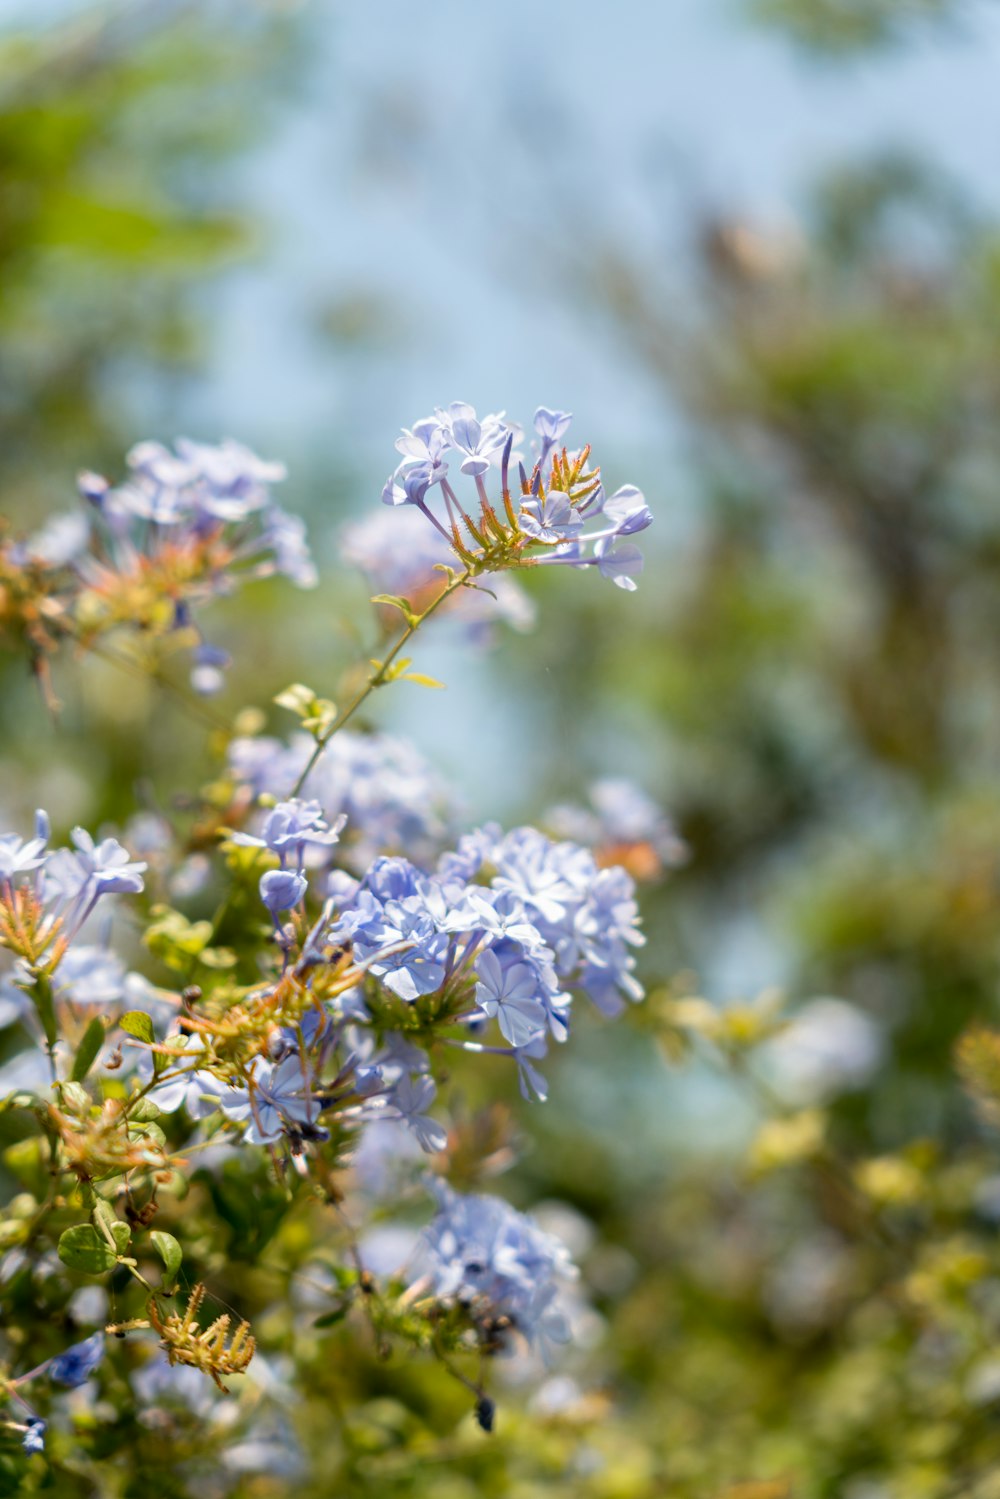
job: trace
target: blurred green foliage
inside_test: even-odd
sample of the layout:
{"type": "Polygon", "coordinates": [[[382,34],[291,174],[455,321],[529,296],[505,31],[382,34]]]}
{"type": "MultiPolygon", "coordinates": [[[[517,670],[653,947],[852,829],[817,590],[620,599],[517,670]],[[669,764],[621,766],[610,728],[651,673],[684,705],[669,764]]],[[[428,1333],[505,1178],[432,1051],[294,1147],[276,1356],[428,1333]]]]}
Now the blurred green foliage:
{"type": "Polygon", "coordinates": [[[920,29],[960,18],[967,7],[962,0],[751,0],[750,13],[760,21],[786,31],[795,42],[820,55],[844,56],[902,44],[920,34],[920,29]]]}
{"type": "Polygon", "coordinates": [[[132,440],[128,398],[133,385],[153,382],[161,402],[170,402],[170,376],[195,369],[202,339],[203,297],[210,277],[251,247],[251,227],[227,183],[226,169],[271,116],[289,58],[288,24],[262,7],[163,5],[143,3],[83,11],[73,24],[0,34],[0,476],[5,512],[29,519],[40,505],[50,508],[75,468],[119,461],[122,447],[132,440]]]}

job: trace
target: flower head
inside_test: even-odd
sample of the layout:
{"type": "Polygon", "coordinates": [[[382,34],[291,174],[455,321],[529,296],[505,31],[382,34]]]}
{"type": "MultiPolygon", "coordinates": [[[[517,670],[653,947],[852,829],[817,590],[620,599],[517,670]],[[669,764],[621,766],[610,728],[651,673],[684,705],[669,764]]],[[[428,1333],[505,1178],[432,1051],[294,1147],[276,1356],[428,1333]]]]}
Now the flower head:
{"type": "Polygon", "coordinates": [[[626,590],[632,589],[643,560],[636,548],[622,541],[649,526],[653,517],[640,491],[633,486],[621,487],[609,498],[605,495],[598,471],[589,469],[589,446],[572,455],[560,444],[569,426],[571,414],[539,407],[534,416],[541,449],[530,473],[518,464],[519,493],[510,484],[514,442],[519,430],[500,413],[480,418],[468,403],[456,402],[405,431],[396,446],[403,459],[383,489],[383,502],[395,508],[411,506],[418,510],[472,577],[533,565],[597,566],[599,573],[626,590]],[[450,453],[458,456],[460,474],[473,481],[475,493],[470,505],[452,486],[445,460],[450,453]],[[430,506],[432,491],[438,505],[437,514],[430,506]],[[596,530],[584,529],[591,520],[599,522],[596,530]]]}
{"type": "Polygon", "coordinates": [[[89,1338],[72,1346],[49,1362],[47,1371],[50,1379],[71,1388],[75,1388],[85,1383],[103,1359],[105,1347],[105,1336],[103,1332],[95,1332],[89,1338]]]}
{"type": "Polygon", "coordinates": [[[542,1231],[533,1221],[497,1197],[461,1195],[441,1183],[435,1188],[441,1206],[424,1236],[419,1268],[430,1276],[437,1296],[461,1303],[488,1335],[496,1336],[497,1324],[505,1325],[544,1349],[548,1343],[565,1341],[569,1331],[556,1303],[561,1284],[576,1274],[567,1250],[557,1238],[542,1231]]]}

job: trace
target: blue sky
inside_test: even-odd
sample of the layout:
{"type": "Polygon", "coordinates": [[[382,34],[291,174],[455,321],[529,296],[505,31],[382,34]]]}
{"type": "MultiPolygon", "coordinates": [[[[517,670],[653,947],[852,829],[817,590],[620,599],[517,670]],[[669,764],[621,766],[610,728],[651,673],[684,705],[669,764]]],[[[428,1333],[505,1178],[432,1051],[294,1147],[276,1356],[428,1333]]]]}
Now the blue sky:
{"type": "Polygon", "coordinates": [[[240,188],[272,224],[269,247],[258,265],[234,278],[223,299],[211,376],[197,396],[201,419],[315,441],[317,434],[350,433],[365,461],[387,451],[386,430],[455,397],[528,415],[539,402],[572,407],[595,440],[636,449],[662,442],[663,413],[642,380],[592,324],[537,287],[538,251],[524,221],[546,176],[583,185],[583,222],[624,233],[640,253],[663,253],[691,207],[738,207],[786,224],[817,171],[882,145],[906,145],[960,174],[984,204],[1000,207],[1000,11],[976,8],[962,33],[927,34],[906,52],[836,67],[805,60],[780,38],[745,24],[737,0],[619,0],[613,5],[556,0],[509,0],[501,7],[440,0],[416,8],[407,0],[303,5],[313,42],[309,74],[275,137],[248,167],[240,188]],[[363,357],[335,361],[307,329],[313,308],[356,293],[385,304],[394,333],[363,357]],[[650,183],[664,189],[651,207],[650,183]]]}

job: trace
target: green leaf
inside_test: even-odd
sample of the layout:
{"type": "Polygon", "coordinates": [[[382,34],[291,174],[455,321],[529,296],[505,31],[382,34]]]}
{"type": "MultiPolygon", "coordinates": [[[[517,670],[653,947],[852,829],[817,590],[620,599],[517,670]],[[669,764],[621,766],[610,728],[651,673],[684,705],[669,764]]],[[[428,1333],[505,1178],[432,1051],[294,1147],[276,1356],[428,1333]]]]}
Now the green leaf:
{"type": "Polygon", "coordinates": [[[2,1158],[4,1165],[18,1180],[20,1184],[40,1199],[45,1195],[47,1171],[47,1156],[43,1151],[43,1141],[37,1136],[29,1136],[10,1145],[3,1151],[2,1158]]]}
{"type": "Polygon", "coordinates": [[[75,1057],[71,1075],[73,1081],[82,1082],[96,1059],[104,1042],[105,1034],[104,1023],[100,1017],[94,1017],[87,1027],[75,1057]]]}
{"type": "Polygon", "coordinates": [[[93,1275],[101,1275],[112,1269],[117,1262],[117,1255],[91,1224],[81,1224],[68,1229],[61,1235],[58,1246],[59,1257],[69,1268],[93,1275]]]}
{"type": "Polygon", "coordinates": [[[51,985],[47,978],[37,977],[29,987],[25,985],[35,1005],[48,1045],[53,1046],[58,1036],[58,1031],[51,985]]]}
{"type": "Polygon", "coordinates": [[[315,692],[305,684],[293,683],[273,698],[275,704],[288,710],[301,717],[307,716],[312,710],[314,704],[317,700],[315,692]]]}
{"type": "Polygon", "coordinates": [[[199,961],[203,966],[215,970],[224,970],[234,967],[237,961],[237,955],[232,949],[221,947],[205,947],[199,956],[199,961]]]}
{"type": "Polygon", "coordinates": [[[92,1108],[92,1100],[90,1095],[80,1083],[70,1080],[62,1085],[62,1095],[64,1104],[74,1111],[82,1115],[86,1114],[92,1108]]]}
{"type": "Polygon", "coordinates": [[[182,1249],[178,1241],[171,1234],[155,1229],[151,1234],[151,1242],[163,1261],[165,1269],[164,1274],[164,1281],[174,1284],[182,1262],[183,1254],[182,1249]]]}
{"type": "Polygon", "coordinates": [[[318,1317],[313,1324],[314,1328],[321,1329],[333,1326],[340,1322],[346,1315],[350,1307],[350,1301],[345,1301],[337,1307],[318,1317]]]}
{"type": "Polygon", "coordinates": [[[122,1015],[119,1021],[120,1027],[128,1034],[147,1043],[154,1043],[155,1036],[150,1016],[143,1011],[131,1010],[122,1015]]]}
{"type": "Polygon", "coordinates": [[[442,689],[446,688],[444,683],[426,674],[420,673],[407,672],[402,679],[429,688],[442,689]]]}
{"type": "Polygon", "coordinates": [[[98,1198],[93,1208],[92,1217],[98,1233],[106,1243],[110,1234],[116,1254],[123,1255],[128,1247],[131,1237],[131,1230],[128,1224],[118,1219],[110,1205],[104,1198],[98,1198]]]}
{"type": "Polygon", "coordinates": [[[147,1097],[139,1100],[129,1111],[129,1118],[134,1123],[141,1123],[154,1121],[160,1117],[161,1111],[159,1107],[152,1099],[147,1097]]]}
{"type": "Polygon", "coordinates": [[[414,627],[419,620],[419,616],[414,611],[409,601],[405,597],[385,594],[380,594],[372,597],[371,602],[375,604],[380,604],[395,608],[403,615],[408,625],[414,627]]]}

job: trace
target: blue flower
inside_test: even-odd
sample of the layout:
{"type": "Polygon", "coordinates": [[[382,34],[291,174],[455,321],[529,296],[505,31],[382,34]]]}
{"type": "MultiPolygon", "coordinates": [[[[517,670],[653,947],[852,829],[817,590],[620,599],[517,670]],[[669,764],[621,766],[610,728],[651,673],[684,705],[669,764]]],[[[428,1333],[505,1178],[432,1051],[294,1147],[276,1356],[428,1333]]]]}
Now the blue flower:
{"type": "Polygon", "coordinates": [[[383,908],[369,895],[373,905],[366,920],[357,927],[354,937],[354,954],[374,976],[399,997],[411,1003],[422,995],[434,993],[445,980],[448,936],[438,930],[434,921],[419,900],[389,900],[383,908]]]}
{"type": "Polygon", "coordinates": [[[281,912],[295,908],[304,897],[308,888],[308,882],[305,876],[297,872],[278,869],[266,872],[260,879],[259,890],[261,899],[272,915],[276,923],[281,912]]]}
{"type": "Polygon", "coordinates": [[[303,1125],[313,1125],[320,1113],[320,1103],[314,1095],[315,1079],[309,1066],[297,1050],[276,1064],[258,1057],[252,1065],[250,1086],[230,1091],[222,1105],[223,1113],[232,1120],[249,1123],[244,1138],[251,1144],[273,1144],[287,1130],[303,1125]]]}
{"type": "Polygon", "coordinates": [[[125,991],[126,969],[117,955],[102,945],[78,944],[69,948],[59,963],[54,981],[57,998],[67,998],[76,1004],[93,1005],[109,1008],[120,1001],[125,991]]]}
{"type": "Polygon", "coordinates": [[[83,1341],[72,1346],[50,1361],[47,1371],[50,1379],[71,1388],[84,1384],[101,1362],[105,1349],[105,1334],[99,1330],[83,1341]]]}
{"type": "Polygon", "coordinates": [[[72,829],[71,838],[77,852],[69,856],[74,859],[84,881],[88,881],[96,894],[119,893],[140,893],[144,887],[142,876],[147,868],[146,862],[132,862],[128,851],[113,838],[107,838],[97,844],[89,832],[81,827],[72,829]]]}
{"type": "MultiPolygon", "coordinates": [[[[128,478],[116,489],[92,473],[79,476],[80,493],[93,508],[95,543],[92,554],[84,552],[72,559],[84,585],[93,582],[105,593],[120,585],[126,599],[131,598],[131,583],[139,574],[175,604],[173,628],[193,627],[191,606],[203,599],[228,594],[241,579],[284,573],[299,587],[314,587],[318,577],[307,547],[303,522],[271,502],[271,486],[285,478],[284,465],[262,459],[232,439],[213,446],[180,438],[173,453],[159,441],[140,442],[127,454],[128,478]]],[[[210,693],[219,690],[223,660],[209,661],[196,659],[193,681],[196,691],[210,693]]],[[[148,610],[135,621],[141,627],[157,624],[148,610]]],[[[69,540],[57,538],[64,552],[69,540]]]]}
{"type": "MultiPolygon", "coordinates": [[[[356,733],[346,728],[336,734],[306,782],[306,791],[320,802],[327,820],[332,825],[342,813],[348,817],[344,841],[337,851],[354,872],[365,871],[374,858],[388,850],[403,853],[420,864],[430,864],[443,848],[450,824],[452,793],[411,745],[390,735],[356,733]]],[[[256,794],[288,795],[308,762],[316,743],[308,734],[297,734],[288,745],[270,737],[234,739],[229,750],[231,771],[241,781],[247,783],[256,794]]]]}
{"type": "Polygon", "coordinates": [[[473,407],[465,402],[454,402],[446,409],[438,408],[436,415],[441,425],[446,445],[464,455],[460,470],[466,475],[479,476],[486,472],[504,447],[511,428],[504,420],[504,413],[488,415],[480,422],[473,407]]]}
{"type": "Polygon", "coordinates": [[[389,1096],[389,1101],[399,1112],[399,1117],[405,1122],[425,1152],[434,1153],[442,1151],[447,1143],[447,1132],[427,1112],[436,1095],[435,1083],[427,1076],[415,1077],[405,1072],[394,1086],[389,1096]]]}
{"type": "Polygon", "coordinates": [[[42,839],[23,840],[15,834],[0,835],[0,879],[10,883],[16,875],[36,870],[45,862],[45,843],[42,839]]]}
{"type": "MultiPolygon", "coordinates": [[[[615,850],[643,844],[653,851],[662,866],[671,867],[683,863],[688,851],[670,819],[656,802],[632,782],[624,778],[610,777],[594,782],[588,789],[593,811],[568,804],[555,806],[545,815],[545,822],[561,836],[585,842],[591,847],[615,850]]],[[[617,861],[627,865],[627,857],[617,861]]]]}
{"type": "Polygon", "coordinates": [[[212,696],[221,691],[224,684],[224,671],[231,663],[231,658],[228,653],[203,641],[195,650],[190,679],[192,687],[200,696],[212,696]]]}
{"type": "Polygon", "coordinates": [[[23,1451],[28,1455],[44,1453],[44,1440],[47,1424],[42,1418],[35,1416],[29,1416],[22,1440],[23,1451]]]}
{"type": "Polygon", "coordinates": [[[572,420],[572,413],[555,411],[540,406],[535,412],[533,422],[535,429],[542,441],[542,449],[539,461],[544,463],[549,451],[561,442],[572,420]]]}
{"type": "Polygon", "coordinates": [[[525,963],[515,962],[501,963],[494,950],[485,950],[478,959],[476,1001],[486,1015],[497,1018],[502,1035],[516,1048],[527,1044],[545,1029],[546,1011],[538,998],[538,980],[534,971],[525,963]]]}
{"type": "Polygon", "coordinates": [[[31,874],[34,893],[42,904],[51,938],[57,930],[62,941],[71,943],[103,894],[138,893],[143,889],[142,873],[147,867],[144,862],[132,862],[127,851],[114,839],[105,839],[98,845],[83,828],[76,828],[71,836],[76,848],[48,851],[49,824],[45,812],[36,813],[36,837],[26,841],[12,834],[0,835],[0,884],[9,900],[12,896],[15,879],[31,874]]]}
{"type": "Polygon", "coordinates": [[[629,485],[621,487],[603,503],[603,513],[606,519],[614,523],[617,535],[624,536],[636,534],[652,524],[653,517],[641,491],[634,486],[629,485]]]}
{"type": "MultiPolygon", "coordinates": [[[[263,549],[273,553],[273,570],[286,577],[298,588],[311,589],[318,584],[318,572],[311,555],[306,537],[306,526],[302,518],[288,513],[276,505],[271,505],[264,511],[260,544],[263,549]]],[[[257,569],[262,575],[268,570],[265,564],[257,569]]]]}
{"type": "Polygon", "coordinates": [[[595,555],[600,573],[625,591],[635,591],[636,584],[632,575],[641,573],[643,568],[643,558],[641,552],[633,545],[619,543],[617,534],[600,538],[595,545],[595,555]]]}
{"type": "Polygon", "coordinates": [[[430,488],[439,483],[446,477],[448,469],[445,463],[418,462],[401,465],[387,481],[382,492],[383,503],[394,506],[410,504],[422,505],[430,488]]]}
{"type": "Polygon", "coordinates": [[[584,523],[572,506],[569,496],[559,490],[551,489],[543,496],[522,501],[519,522],[521,531],[544,543],[556,543],[575,538],[582,531],[584,523]]]}
{"type": "MultiPolygon", "coordinates": [[[[169,1074],[177,1072],[178,1076],[168,1076],[150,1090],[150,1098],[164,1114],[172,1114],[183,1106],[192,1120],[201,1119],[218,1108],[221,1099],[229,1094],[228,1086],[206,1070],[189,1069],[187,1055],[170,1056],[164,1071],[169,1074]]],[[[194,1059],[205,1049],[201,1034],[194,1033],[184,1037],[174,1034],[167,1037],[167,1044],[174,1045],[194,1059]]],[[[152,1055],[148,1050],[140,1054],[138,1069],[140,1077],[147,1083],[152,1081],[154,1074],[152,1055]]]]}
{"type": "Polygon", "coordinates": [[[434,1186],[441,1207],[424,1235],[418,1269],[430,1277],[436,1296],[463,1304],[478,1323],[494,1325],[498,1318],[507,1318],[515,1330],[546,1353],[550,1343],[566,1341],[568,1334],[566,1320],[556,1304],[562,1283],[576,1275],[566,1247],[556,1238],[542,1231],[533,1220],[494,1196],[463,1196],[441,1183],[434,1186]]]}
{"type": "Polygon", "coordinates": [[[512,450],[519,431],[500,412],[480,419],[468,403],[456,402],[407,431],[396,445],[404,458],[385,485],[382,500],[391,507],[414,506],[430,522],[452,556],[473,569],[478,555],[480,569],[499,574],[526,563],[583,567],[593,566],[623,589],[632,590],[643,562],[638,551],[621,542],[650,525],[653,517],[640,490],[627,484],[607,498],[597,472],[586,467],[589,447],[573,455],[555,452],[568,430],[571,414],[539,406],[533,423],[540,439],[539,455],[529,472],[512,450]],[[461,473],[475,480],[475,494],[468,511],[450,482],[444,456],[451,452],[459,453],[461,473]],[[516,460],[521,492],[516,502],[510,497],[510,467],[516,460]],[[492,468],[500,468],[500,493],[491,496],[485,479],[492,468]],[[439,485],[442,510],[436,515],[429,505],[430,490],[439,485]],[[605,527],[586,532],[585,524],[603,515],[605,527]]]}
{"type": "Polygon", "coordinates": [[[327,825],[320,802],[291,799],[277,804],[266,816],[260,837],[243,832],[234,834],[232,841],[242,846],[266,848],[278,854],[283,867],[289,854],[295,854],[300,868],[306,845],[331,847],[338,842],[340,832],[346,821],[346,816],[342,814],[331,827],[327,825]]]}
{"type": "Polygon", "coordinates": [[[438,462],[447,444],[447,434],[444,426],[438,417],[429,417],[415,423],[413,429],[403,429],[403,435],[396,440],[395,447],[405,459],[433,464],[438,462]]]}

